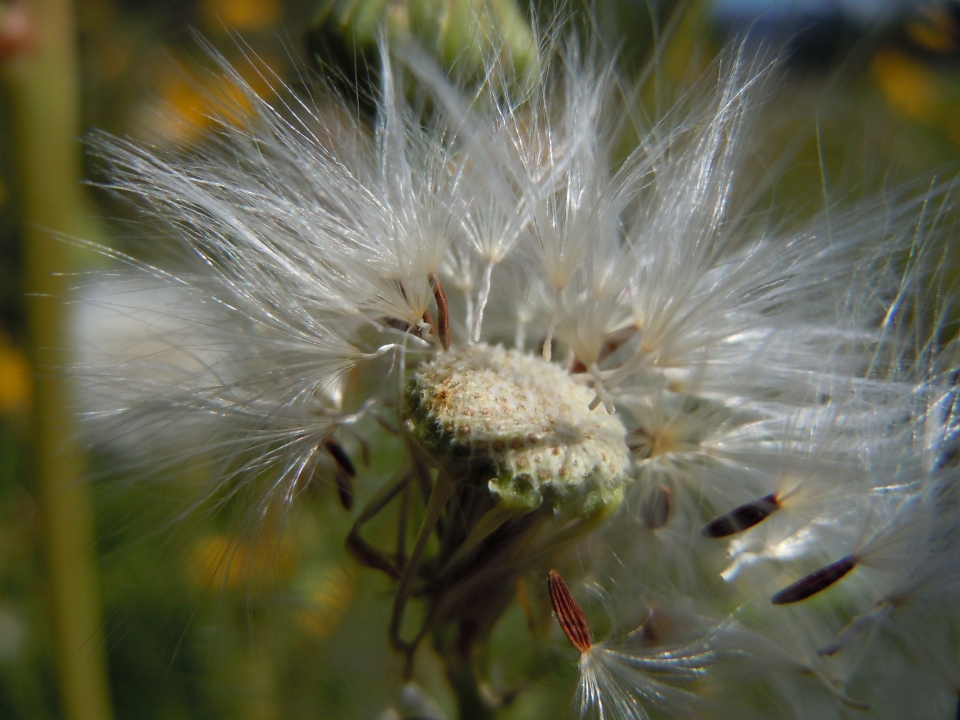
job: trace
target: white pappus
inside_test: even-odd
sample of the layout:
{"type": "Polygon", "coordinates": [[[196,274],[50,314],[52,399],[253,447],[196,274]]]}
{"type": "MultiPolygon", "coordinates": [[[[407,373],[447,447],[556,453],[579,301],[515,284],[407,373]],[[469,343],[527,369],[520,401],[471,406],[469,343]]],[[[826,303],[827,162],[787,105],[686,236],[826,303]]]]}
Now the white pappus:
{"type": "Polygon", "coordinates": [[[209,142],[189,152],[167,152],[99,134],[91,141],[110,178],[103,185],[132,200],[172,255],[168,266],[111,253],[127,268],[98,277],[85,311],[100,307],[130,323],[123,337],[99,342],[92,330],[78,371],[86,412],[99,440],[169,433],[182,448],[191,430],[198,452],[220,451],[223,462],[208,499],[242,493],[262,523],[288,514],[320,463],[332,463],[348,510],[356,470],[339,437],[367,428],[371,419],[402,438],[395,474],[360,512],[346,543],[356,560],[396,581],[389,633],[414,673],[414,650],[431,635],[457,690],[462,717],[493,717],[497,703],[478,691],[475,656],[529,574],[543,583],[551,566],[606,587],[614,627],[626,630],[624,638],[594,643],[584,614],[561,578],[551,570],[549,593],[561,627],[580,651],[582,717],[842,717],[870,710],[871,696],[848,692],[852,672],[863,691],[861,660],[843,657],[866,625],[893,622],[907,596],[947,614],[959,591],[954,411],[958,348],[947,332],[952,300],[944,249],[952,211],[951,187],[893,192],[840,214],[836,208],[804,223],[777,223],[757,206],[744,169],[758,106],[776,75],[776,63],[736,46],[667,114],[647,124],[638,110],[638,95],[589,42],[586,48],[556,31],[541,38],[538,62],[523,74],[494,52],[476,83],[454,83],[415,47],[383,44],[376,117],[372,128],[321,80],[305,98],[282,87],[281,80],[261,70],[279,100],[271,105],[217,55],[219,71],[243,92],[242,122],[225,100],[209,142]],[[420,519],[395,548],[380,548],[364,536],[364,525],[382,511],[420,519]],[[693,607],[700,633],[650,632],[648,607],[693,607]],[[713,672],[751,689],[735,703],[722,700],[713,672]],[[406,605],[416,596],[425,604],[419,626],[412,633],[406,605]],[[639,139],[623,160],[615,160],[623,136],[639,139]]]}

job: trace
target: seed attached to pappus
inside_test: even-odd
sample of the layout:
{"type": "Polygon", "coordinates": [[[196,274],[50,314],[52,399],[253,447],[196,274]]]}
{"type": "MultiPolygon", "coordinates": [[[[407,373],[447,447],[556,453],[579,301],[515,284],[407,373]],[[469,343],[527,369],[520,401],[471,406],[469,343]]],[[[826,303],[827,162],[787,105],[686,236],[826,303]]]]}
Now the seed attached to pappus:
{"type": "Polygon", "coordinates": [[[781,507],[776,494],[771,494],[757,500],[737,507],[707,524],[700,532],[705,537],[715,539],[727,537],[744,531],[758,524],[775,512],[781,507]]]}
{"type": "MultiPolygon", "coordinates": [[[[597,363],[601,362],[615,352],[633,337],[639,329],[635,324],[612,332],[606,335],[597,357],[597,363]]],[[[580,360],[575,358],[569,369],[570,374],[577,374],[584,373],[589,369],[580,360]]]]}
{"type": "Polygon", "coordinates": [[[438,321],[436,326],[434,326],[435,333],[438,337],[444,350],[449,350],[451,343],[451,334],[448,301],[437,276],[434,274],[430,276],[431,286],[433,290],[438,311],[438,321]]]}
{"type": "Polygon", "coordinates": [[[590,629],[584,613],[570,592],[568,587],[560,575],[556,570],[550,570],[548,578],[548,587],[552,605],[559,624],[571,643],[582,653],[586,653],[592,646],[592,638],[590,629]]]}
{"type": "Polygon", "coordinates": [[[339,498],[342,506],[349,511],[353,508],[354,495],[352,478],[356,476],[356,471],[350,456],[339,442],[331,437],[324,441],[324,448],[335,462],[335,479],[339,498]]]}
{"type": "Polygon", "coordinates": [[[858,564],[857,556],[850,555],[811,573],[780,591],[771,598],[771,602],[775,605],[789,604],[801,601],[818,593],[834,584],[851,571],[858,564]]]}
{"type": "Polygon", "coordinates": [[[660,484],[650,488],[640,503],[639,515],[644,526],[652,530],[656,530],[665,526],[669,522],[672,506],[672,493],[669,487],[664,484],[660,484]]]}

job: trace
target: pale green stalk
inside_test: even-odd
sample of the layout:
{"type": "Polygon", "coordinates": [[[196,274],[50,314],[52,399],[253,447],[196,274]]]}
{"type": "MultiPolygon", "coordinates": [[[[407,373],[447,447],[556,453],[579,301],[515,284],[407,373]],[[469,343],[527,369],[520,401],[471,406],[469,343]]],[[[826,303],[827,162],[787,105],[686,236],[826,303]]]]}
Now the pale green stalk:
{"type": "Polygon", "coordinates": [[[85,235],[88,228],[80,192],[79,98],[77,53],[73,9],[69,0],[36,0],[29,5],[36,27],[36,45],[22,56],[5,61],[4,76],[10,91],[24,247],[24,276],[33,363],[38,368],[33,420],[33,476],[41,513],[46,566],[47,604],[59,673],[60,715],[66,720],[110,720],[111,714],[102,626],[92,504],[86,487],[81,480],[81,463],[73,433],[66,380],[56,368],[65,358],[58,350],[67,347],[68,320],[65,303],[70,279],[60,274],[76,268],[75,252],[53,234],[85,235]]]}

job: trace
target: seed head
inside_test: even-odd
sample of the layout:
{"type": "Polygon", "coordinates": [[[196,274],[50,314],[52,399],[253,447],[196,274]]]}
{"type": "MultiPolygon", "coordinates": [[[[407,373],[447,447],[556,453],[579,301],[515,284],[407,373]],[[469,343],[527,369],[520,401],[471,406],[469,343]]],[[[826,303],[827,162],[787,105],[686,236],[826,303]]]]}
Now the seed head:
{"type": "Polygon", "coordinates": [[[611,513],[622,501],[629,463],[623,424],[617,416],[587,407],[594,394],[558,365],[547,363],[538,357],[481,343],[454,348],[424,364],[415,372],[410,395],[410,430],[440,457],[450,457],[470,465],[469,474],[477,473],[501,506],[518,511],[531,511],[545,505],[567,517],[589,516],[597,512],[611,513]]]}

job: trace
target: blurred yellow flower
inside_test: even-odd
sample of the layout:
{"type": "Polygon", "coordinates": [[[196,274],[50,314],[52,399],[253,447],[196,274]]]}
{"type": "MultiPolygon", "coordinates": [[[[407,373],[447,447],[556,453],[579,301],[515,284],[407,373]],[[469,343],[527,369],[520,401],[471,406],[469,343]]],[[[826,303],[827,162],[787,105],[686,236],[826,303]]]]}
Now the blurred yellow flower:
{"type": "Polygon", "coordinates": [[[200,589],[219,591],[273,586],[288,578],[297,565],[296,553],[291,543],[270,532],[266,532],[244,540],[224,535],[214,535],[203,538],[196,544],[190,558],[190,566],[194,580],[200,589]]]}
{"type": "Polygon", "coordinates": [[[8,413],[27,407],[32,393],[32,373],[29,362],[21,351],[8,343],[5,338],[0,337],[0,413],[8,413]]]}
{"type": "Polygon", "coordinates": [[[200,9],[206,25],[210,30],[218,30],[223,29],[241,31],[255,31],[267,29],[276,24],[279,18],[281,9],[279,0],[202,0],[200,9]]]}
{"type": "Polygon", "coordinates": [[[922,48],[934,52],[944,54],[957,50],[957,41],[958,29],[953,19],[946,10],[935,5],[930,4],[920,7],[922,18],[906,24],[906,34],[922,48]]]}
{"type": "Polygon", "coordinates": [[[302,609],[298,616],[299,625],[314,638],[321,638],[329,634],[339,623],[355,592],[354,574],[348,569],[333,567],[318,573],[307,582],[306,591],[307,596],[302,609]]]}
{"type": "Polygon", "coordinates": [[[177,143],[189,143],[198,140],[211,125],[222,121],[241,128],[255,112],[250,99],[250,88],[260,97],[269,100],[274,94],[266,79],[274,72],[274,63],[265,54],[258,54],[255,64],[245,63],[237,67],[237,71],[249,88],[243,88],[229,76],[217,75],[183,65],[167,66],[162,70],[156,86],[166,112],[151,115],[148,120],[149,129],[165,140],[177,143]]]}
{"type": "Polygon", "coordinates": [[[934,120],[939,107],[939,99],[936,81],[931,70],[916,60],[900,52],[892,50],[881,50],[874,57],[871,64],[871,70],[888,103],[894,111],[920,122],[929,122],[934,120]]]}

